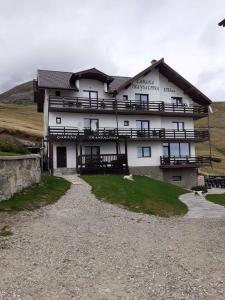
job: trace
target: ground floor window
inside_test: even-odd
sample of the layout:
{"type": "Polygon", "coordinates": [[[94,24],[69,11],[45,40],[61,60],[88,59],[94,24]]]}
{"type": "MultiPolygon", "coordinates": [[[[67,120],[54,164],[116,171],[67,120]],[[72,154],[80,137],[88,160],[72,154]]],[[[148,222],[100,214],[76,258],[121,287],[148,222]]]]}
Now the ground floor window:
{"type": "Polygon", "coordinates": [[[172,180],[175,181],[181,181],[182,180],[182,176],[176,175],[177,176],[172,176],[172,180]]]}
{"type": "Polygon", "coordinates": [[[177,156],[176,157],[190,156],[190,144],[188,143],[167,143],[163,144],[163,155],[167,157],[177,156]]]}
{"type": "Polygon", "coordinates": [[[151,157],[151,147],[137,147],[137,154],[138,158],[145,157],[151,157]]]}

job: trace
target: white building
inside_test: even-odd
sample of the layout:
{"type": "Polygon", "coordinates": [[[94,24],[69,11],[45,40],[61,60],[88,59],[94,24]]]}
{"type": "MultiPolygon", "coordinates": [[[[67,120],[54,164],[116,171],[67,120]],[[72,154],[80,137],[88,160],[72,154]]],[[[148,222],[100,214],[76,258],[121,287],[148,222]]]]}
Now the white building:
{"type": "Polygon", "coordinates": [[[66,173],[70,172],[85,173],[126,173],[141,174],[168,181],[185,186],[196,186],[197,168],[210,163],[210,157],[196,157],[194,143],[209,140],[209,130],[194,129],[194,120],[208,115],[208,107],[212,101],[170,67],[162,59],[158,61],[153,60],[149,67],[133,77],[109,76],[94,68],[76,73],[42,70],[38,70],[35,94],[39,112],[43,112],[44,130],[44,140],[46,144],[46,157],[49,162],[49,167],[52,173],[66,173]]]}

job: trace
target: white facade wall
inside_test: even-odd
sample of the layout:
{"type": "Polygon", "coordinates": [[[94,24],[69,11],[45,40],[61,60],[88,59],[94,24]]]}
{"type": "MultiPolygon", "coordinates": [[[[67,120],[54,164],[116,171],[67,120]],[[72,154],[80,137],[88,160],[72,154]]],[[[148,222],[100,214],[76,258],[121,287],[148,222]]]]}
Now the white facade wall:
{"type": "MultiPolygon", "coordinates": [[[[157,128],[173,129],[173,122],[184,122],[185,129],[195,129],[192,117],[166,117],[158,116],[136,115],[128,115],[98,114],[57,112],[48,112],[48,99],[49,95],[55,95],[55,90],[45,91],[44,116],[44,135],[47,135],[47,126],[67,126],[76,127],[80,129],[84,128],[84,118],[99,119],[99,127],[107,127],[116,128],[118,123],[118,127],[126,129],[133,128],[137,128],[136,120],[150,120],[150,129],[157,128]],[[61,124],[56,124],[56,117],[61,117],[61,124]],[[129,121],[129,126],[124,126],[124,121],[129,121]]],[[[155,69],[143,77],[139,79],[130,86],[119,93],[116,98],[121,100],[124,95],[128,95],[128,99],[135,100],[135,93],[145,94],[149,94],[149,101],[163,101],[167,103],[172,103],[171,97],[182,97],[187,106],[193,104],[192,99],[188,96],[184,94],[182,90],[177,87],[155,69]]],[[[163,143],[159,142],[141,141],[128,141],[128,165],[133,167],[144,166],[160,166],[160,158],[163,154],[163,143]],[[147,147],[151,146],[151,157],[137,158],[137,147],[147,147]]],[[[98,91],[98,97],[108,99],[113,97],[104,91],[104,83],[96,80],[82,79],[79,82],[79,93],[72,90],[61,90],[61,96],[77,97],[85,97],[84,90],[98,91]]],[[[57,168],[56,159],[56,146],[67,146],[67,168],[76,168],[76,159],[75,142],[70,143],[55,143],[53,147],[53,167],[57,168]]],[[[107,142],[100,142],[90,143],[86,142],[82,146],[100,146],[100,154],[116,154],[116,149],[115,143],[107,142]]],[[[191,156],[195,156],[195,145],[191,142],[191,156]]],[[[124,147],[122,144],[120,152],[124,153],[124,147]]]]}

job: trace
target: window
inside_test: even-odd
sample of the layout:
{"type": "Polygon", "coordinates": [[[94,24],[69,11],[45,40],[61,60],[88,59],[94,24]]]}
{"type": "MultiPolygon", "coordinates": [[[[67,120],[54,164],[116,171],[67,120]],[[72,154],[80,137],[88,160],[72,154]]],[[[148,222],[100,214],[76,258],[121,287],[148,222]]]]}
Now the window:
{"type": "Polygon", "coordinates": [[[137,154],[138,158],[145,157],[151,157],[151,147],[137,147],[137,154]]]}
{"type": "Polygon", "coordinates": [[[177,130],[178,131],[184,131],[184,122],[172,122],[173,129],[177,130]]]}
{"type": "Polygon", "coordinates": [[[98,99],[98,92],[97,91],[93,91],[85,90],[83,91],[84,97],[86,97],[90,99],[98,99]]]}
{"type": "Polygon", "coordinates": [[[124,121],[124,126],[129,126],[129,121],[124,121]]]}
{"type": "Polygon", "coordinates": [[[182,97],[171,97],[171,101],[173,105],[174,104],[178,106],[179,105],[183,105],[183,101],[182,97]]]}
{"type": "Polygon", "coordinates": [[[128,95],[123,95],[123,99],[124,101],[128,101],[128,95]]]}
{"type": "Polygon", "coordinates": [[[61,124],[61,117],[56,117],[56,124],[61,124]]]}
{"type": "Polygon", "coordinates": [[[93,130],[94,131],[98,130],[99,126],[99,120],[97,119],[91,119],[85,118],[84,121],[84,128],[93,130]]]}
{"type": "Polygon", "coordinates": [[[55,92],[55,96],[60,97],[61,95],[61,91],[57,90],[55,92]]]}
{"type": "Polygon", "coordinates": [[[141,106],[143,108],[147,107],[148,103],[148,94],[135,94],[135,99],[136,105],[141,106]]]}
{"type": "Polygon", "coordinates": [[[181,176],[175,175],[177,176],[172,176],[172,180],[175,181],[181,181],[182,180],[182,176],[181,176]]]}
{"type": "Polygon", "coordinates": [[[188,143],[167,143],[163,144],[163,155],[167,157],[177,156],[176,157],[190,156],[190,144],[188,143]]]}
{"type": "Polygon", "coordinates": [[[148,130],[150,126],[149,125],[149,121],[147,120],[137,120],[136,123],[137,129],[143,130],[146,129],[148,130]]]}

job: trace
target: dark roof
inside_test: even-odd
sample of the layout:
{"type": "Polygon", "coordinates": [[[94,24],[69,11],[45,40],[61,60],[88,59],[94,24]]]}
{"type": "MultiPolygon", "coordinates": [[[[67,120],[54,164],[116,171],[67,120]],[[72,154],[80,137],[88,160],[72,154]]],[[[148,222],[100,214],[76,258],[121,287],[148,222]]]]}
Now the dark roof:
{"type": "Polygon", "coordinates": [[[178,73],[168,65],[165,63],[163,58],[161,59],[153,62],[150,66],[139,73],[133,77],[124,82],[116,88],[114,92],[118,93],[122,90],[130,86],[134,81],[150,72],[154,69],[157,68],[162,75],[163,75],[177,86],[184,91],[184,93],[190,96],[193,100],[195,102],[202,105],[209,105],[211,102],[211,100],[199,90],[195,87],[178,73]]]}
{"type": "Polygon", "coordinates": [[[71,72],[52,71],[48,70],[38,70],[37,80],[38,82],[38,86],[42,88],[46,88],[63,89],[71,89],[75,90],[76,89],[74,85],[73,87],[70,82],[71,77],[73,73],[71,72]]]}
{"type": "Polygon", "coordinates": [[[132,77],[116,76],[111,76],[114,80],[110,83],[109,88],[110,91],[114,91],[115,90],[125,82],[132,77]]]}
{"type": "Polygon", "coordinates": [[[209,105],[212,101],[189,82],[185,79],[168,65],[165,63],[163,58],[157,61],[153,61],[151,65],[133,77],[115,76],[109,76],[94,68],[79,72],[74,73],[70,72],[53,71],[45,70],[38,70],[38,87],[41,88],[68,89],[76,90],[75,84],[72,82],[77,78],[95,78],[104,82],[109,82],[109,91],[116,94],[130,86],[134,81],[150,72],[154,69],[157,68],[161,74],[167,78],[177,86],[184,91],[184,93],[190,96],[193,100],[195,102],[202,105],[209,105]]]}
{"type": "Polygon", "coordinates": [[[225,19],[223,20],[219,23],[217,24],[220,26],[221,26],[225,27],[225,19]]]}
{"type": "Polygon", "coordinates": [[[113,81],[113,78],[95,68],[91,68],[86,70],[74,73],[73,74],[71,78],[72,83],[74,80],[84,78],[91,79],[95,79],[103,82],[110,83],[113,81]]]}

